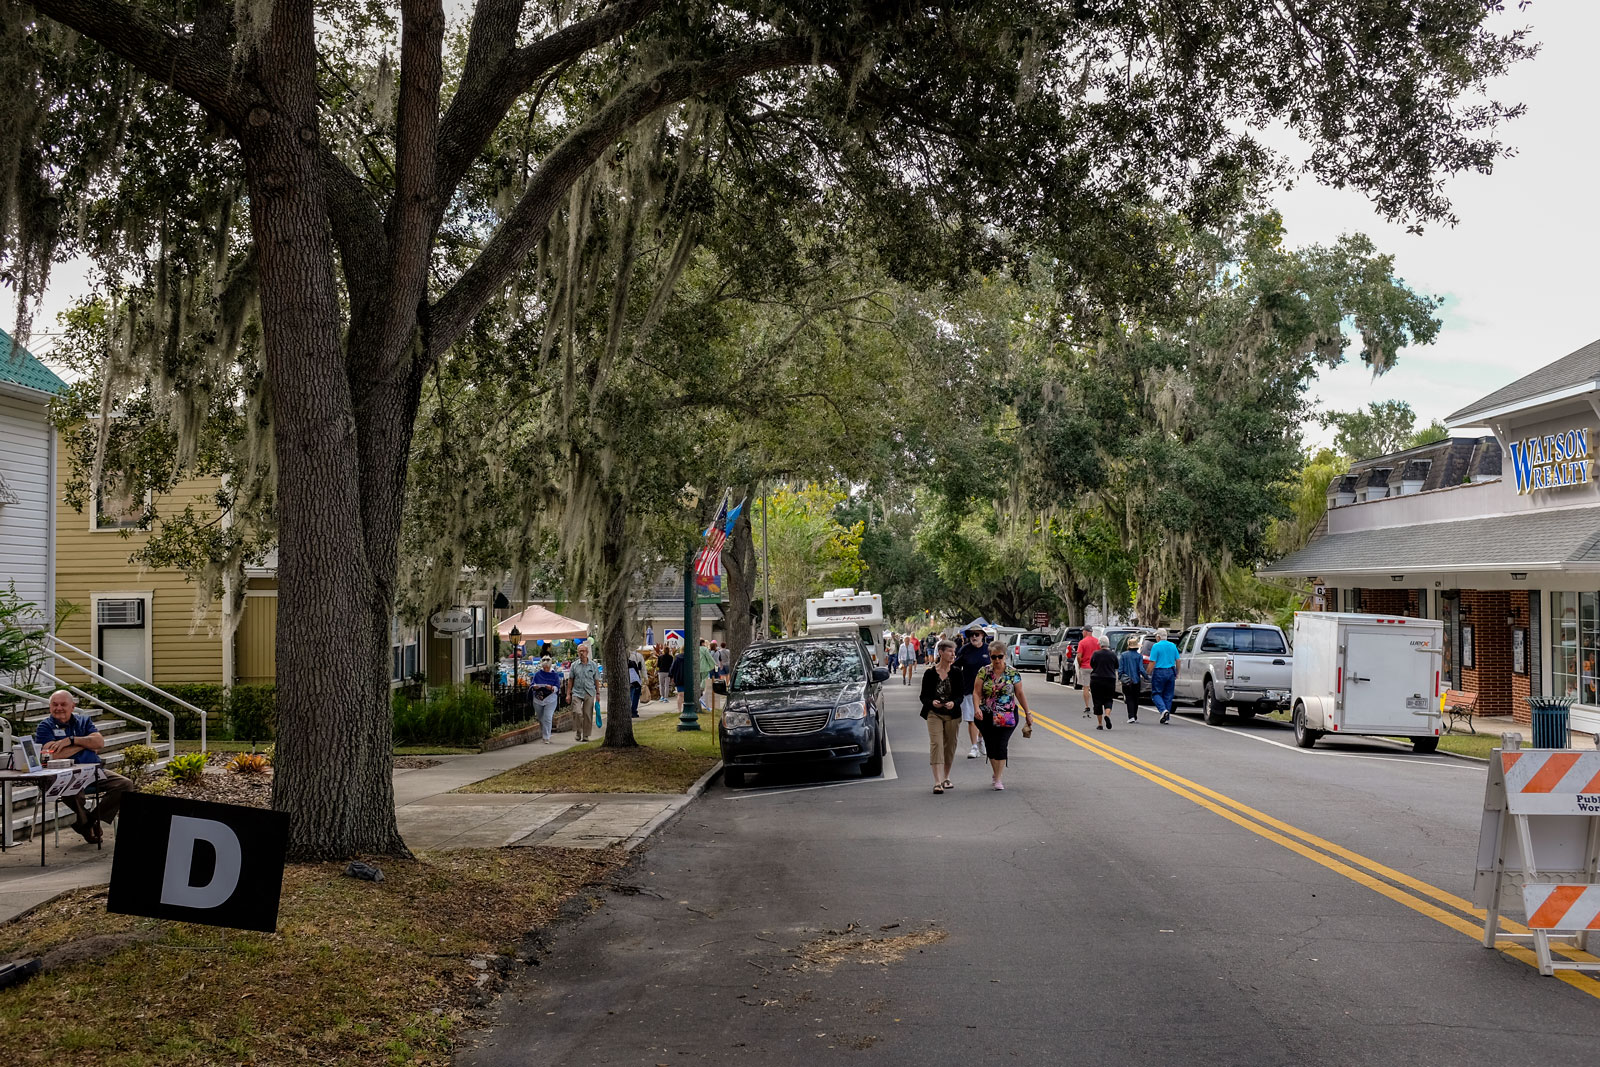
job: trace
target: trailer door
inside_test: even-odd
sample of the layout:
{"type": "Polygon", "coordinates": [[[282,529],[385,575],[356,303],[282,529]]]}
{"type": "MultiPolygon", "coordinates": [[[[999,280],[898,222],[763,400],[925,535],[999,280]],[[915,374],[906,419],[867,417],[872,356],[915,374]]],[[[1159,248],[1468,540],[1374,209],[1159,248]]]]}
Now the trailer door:
{"type": "Polygon", "coordinates": [[[1381,629],[1353,628],[1347,631],[1344,675],[1345,695],[1342,729],[1351,732],[1391,732],[1400,736],[1433,732],[1430,721],[1426,718],[1432,687],[1433,658],[1421,654],[1410,644],[1417,631],[1401,626],[1381,629]]]}

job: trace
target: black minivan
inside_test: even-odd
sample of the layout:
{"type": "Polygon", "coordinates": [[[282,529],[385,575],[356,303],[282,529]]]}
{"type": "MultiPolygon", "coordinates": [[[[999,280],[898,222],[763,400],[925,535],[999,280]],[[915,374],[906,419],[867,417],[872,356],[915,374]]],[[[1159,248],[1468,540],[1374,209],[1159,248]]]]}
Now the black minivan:
{"type": "Polygon", "coordinates": [[[887,744],[879,707],[882,683],[889,678],[888,669],[874,666],[864,646],[854,634],[762,642],[750,646],[734,666],[718,728],[726,783],[731,789],[743,786],[747,774],[766,768],[857,763],[868,778],[881,774],[887,744]]]}

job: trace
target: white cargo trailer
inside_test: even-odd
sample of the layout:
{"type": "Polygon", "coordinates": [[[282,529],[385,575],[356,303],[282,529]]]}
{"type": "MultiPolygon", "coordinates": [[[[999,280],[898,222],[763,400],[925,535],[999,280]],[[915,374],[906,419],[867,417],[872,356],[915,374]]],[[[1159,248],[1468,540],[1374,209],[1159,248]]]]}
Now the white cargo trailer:
{"type": "Polygon", "coordinates": [[[1433,752],[1437,748],[1442,722],[1439,705],[1443,648],[1443,624],[1436,620],[1347,613],[1299,612],[1294,619],[1291,703],[1296,744],[1310,749],[1325,733],[1409,737],[1417,753],[1433,752]]]}

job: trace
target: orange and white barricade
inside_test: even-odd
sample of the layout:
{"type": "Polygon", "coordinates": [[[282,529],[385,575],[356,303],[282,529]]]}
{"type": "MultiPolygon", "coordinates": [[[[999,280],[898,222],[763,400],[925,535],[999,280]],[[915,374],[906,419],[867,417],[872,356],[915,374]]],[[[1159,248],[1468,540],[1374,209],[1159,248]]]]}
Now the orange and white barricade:
{"type": "Polygon", "coordinates": [[[1600,972],[1600,964],[1586,953],[1589,931],[1600,931],[1600,752],[1557,749],[1522,749],[1520,735],[1506,734],[1502,746],[1491,753],[1475,885],[1475,901],[1486,908],[1484,945],[1492,948],[1498,938],[1532,942],[1542,975],[1551,975],[1558,969],[1600,972]],[[1520,890],[1529,933],[1516,934],[1497,931],[1505,891],[1520,890]],[[1552,949],[1573,958],[1555,961],[1552,949]],[[1552,935],[1567,935],[1569,942],[1555,942],[1552,935]]]}

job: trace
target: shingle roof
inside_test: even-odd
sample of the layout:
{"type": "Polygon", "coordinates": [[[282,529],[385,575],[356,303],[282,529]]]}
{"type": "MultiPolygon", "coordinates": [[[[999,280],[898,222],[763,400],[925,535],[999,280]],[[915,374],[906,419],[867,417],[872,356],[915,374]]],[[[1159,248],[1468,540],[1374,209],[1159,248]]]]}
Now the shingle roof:
{"type": "Polygon", "coordinates": [[[1560,568],[1575,565],[1584,570],[1600,564],[1600,506],[1542,511],[1331,534],[1313,541],[1303,549],[1261,569],[1262,575],[1315,576],[1354,573],[1503,569],[1513,571],[1560,568]]]}
{"type": "Polygon", "coordinates": [[[1458,424],[1491,410],[1558,390],[1591,382],[1600,382],[1600,339],[1532,372],[1450,415],[1446,421],[1452,424],[1458,424]]]}
{"type": "Polygon", "coordinates": [[[10,334],[0,328],[0,381],[54,395],[65,390],[67,385],[25,348],[16,344],[10,334]]]}

